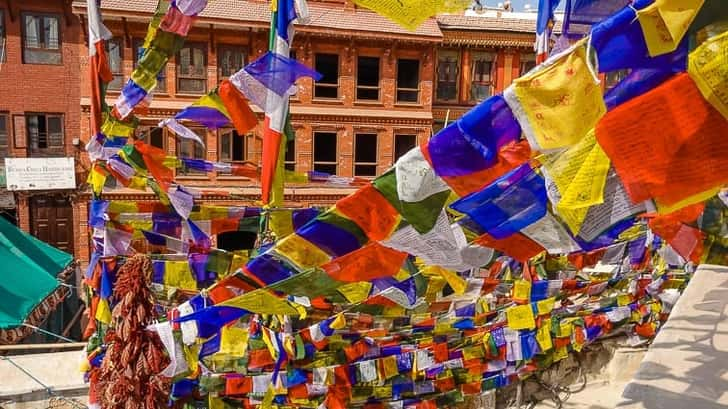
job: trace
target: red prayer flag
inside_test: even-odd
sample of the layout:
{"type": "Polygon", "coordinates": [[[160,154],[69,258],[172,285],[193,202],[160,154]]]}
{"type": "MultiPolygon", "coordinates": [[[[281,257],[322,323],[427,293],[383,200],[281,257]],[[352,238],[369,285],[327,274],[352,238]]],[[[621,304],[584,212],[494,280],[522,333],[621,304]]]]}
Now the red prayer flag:
{"type": "Polygon", "coordinates": [[[728,183],[728,122],[711,104],[706,101],[693,81],[686,72],[678,75],[652,90],[623,104],[606,114],[596,126],[596,136],[599,143],[610,158],[632,201],[637,203],[653,198],[665,205],[672,205],[697,194],[728,183]]]}
{"type": "Polygon", "coordinates": [[[345,282],[351,282],[370,281],[377,278],[390,277],[397,274],[407,257],[407,254],[384,246],[376,242],[373,242],[355,251],[333,260],[322,267],[334,280],[345,282]]]}

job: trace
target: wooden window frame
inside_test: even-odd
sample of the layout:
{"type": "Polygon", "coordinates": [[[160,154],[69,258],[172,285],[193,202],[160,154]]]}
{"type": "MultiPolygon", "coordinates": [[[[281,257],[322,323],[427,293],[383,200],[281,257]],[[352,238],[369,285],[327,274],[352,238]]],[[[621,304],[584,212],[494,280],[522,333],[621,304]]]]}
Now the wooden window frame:
{"type": "Polygon", "coordinates": [[[207,71],[209,66],[208,45],[207,43],[197,42],[188,42],[176,53],[176,93],[186,95],[205,95],[208,91],[208,76],[207,71]],[[187,48],[193,50],[198,49],[203,51],[203,59],[204,73],[199,75],[195,74],[181,74],[180,69],[181,51],[187,48]],[[199,92],[196,91],[182,90],[181,84],[183,80],[200,81],[204,84],[203,90],[199,92]]]}
{"type": "Polygon", "coordinates": [[[245,67],[247,61],[249,57],[249,51],[248,47],[240,45],[224,44],[218,44],[216,54],[217,52],[217,70],[218,82],[228,78],[238,70],[228,75],[224,75],[222,71],[222,61],[223,51],[231,51],[238,52],[242,54],[242,65],[239,69],[245,67]]]}
{"type": "Polygon", "coordinates": [[[321,130],[321,131],[313,131],[312,162],[312,170],[316,171],[316,165],[334,165],[336,172],[333,173],[338,174],[338,160],[332,161],[316,161],[316,138],[317,134],[333,134],[335,137],[335,153],[334,158],[338,157],[338,132],[332,131],[321,130]]]}
{"type": "Polygon", "coordinates": [[[480,52],[473,52],[472,55],[471,91],[469,97],[470,102],[480,102],[494,95],[495,87],[495,78],[493,78],[494,70],[496,68],[497,54],[493,52],[482,51],[480,52]],[[476,81],[476,72],[478,56],[488,56],[491,58],[487,62],[489,65],[489,69],[487,74],[489,79],[488,81],[476,81]],[[481,99],[475,98],[473,90],[475,86],[485,86],[489,87],[489,91],[488,95],[481,99]]]}
{"type": "Polygon", "coordinates": [[[397,66],[396,67],[395,80],[396,84],[395,91],[395,104],[415,105],[420,104],[421,96],[421,89],[420,91],[421,83],[421,72],[422,66],[420,60],[415,58],[397,58],[396,62],[397,66]],[[405,60],[408,61],[417,61],[417,88],[404,88],[399,86],[399,82],[400,62],[405,60]],[[400,100],[399,95],[400,92],[415,92],[417,96],[415,101],[408,101],[400,100]]]}
{"type": "MultiPolygon", "coordinates": [[[[5,118],[5,146],[2,145],[2,139],[0,139],[0,158],[9,156],[11,151],[11,130],[10,132],[12,126],[11,119],[9,112],[0,112],[0,117],[5,118]]],[[[0,135],[2,135],[2,132],[0,132],[0,135]]]]}
{"type": "MultiPolygon", "coordinates": [[[[187,127],[197,134],[202,140],[204,144],[202,148],[202,157],[194,157],[191,159],[196,159],[207,160],[207,152],[206,148],[207,146],[208,132],[206,128],[202,127],[191,127],[187,127]],[[201,130],[204,133],[201,135],[195,131],[201,130]]],[[[176,137],[175,146],[175,155],[181,158],[181,147],[183,143],[191,143],[195,150],[199,145],[197,142],[191,139],[176,137]]],[[[206,172],[195,170],[185,170],[184,167],[177,170],[177,175],[184,177],[206,177],[206,172]]]]}
{"type": "Polygon", "coordinates": [[[340,80],[341,74],[340,70],[341,60],[338,54],[327,53],[321,52],[323,53],[314,53],[314,67],[316,67],[316,63],[318,59],[319,55],[326,55],[335,56],[337,60],[336,69],[337,77],[335,83],[322,83],[316,80],[313,85],[313,98],[323,100],[338,100],[341,98],[340,87],[340,80]],[[316,92],[319,87],[329,89],[336,89],[336,97],[316,96],[317,92],[316,92]]]}
{"type": "Polygon", "coordinates": [[[438,51],[438,57],[435,74],[436,80],[436,100],[444,102],[457,102],[459,94],[461,70],[460,71],[461,61],[461,57],[460,50],[456,49],[442,49],[438,51]],[[442,98],[440,94],[441,86],[441,82],[443,83],[450,84],[450,82],[442,81],[440,79],[440,72],[441,56],[451,56],[455,54],[455,71],[453,85],[454,83],[454,93],[453,98],[442,98]]]}
{"type": "Polygon", "coordinates": [[[354,148],[353,175],[359,177],[372,178],[377,176],[377,172],[379,152],[378,150],[379,146],[379,135],[375,132],[356,132],[354,135],[354,148]],[[358,161],[357,154],[357,147],[358,139],[360,135],[367,135],[367,137],[374,136],[375,147],[375,162],[362,162],[358,161]],[[357,172],[357,167],[359,166],[374,167],[374,175],[362,175],[357,172]]]}
{"type": "Polygon", "coordinates": [[[394,134],[394,141],[393,148],[392,152],[393,162],[397,163],[396,162],[399,158],[403,156],[413,148],[417,147],[417,133],[412,133],[398,132],[394,134]],[[414,144],[410,149],[398,156],[397,155],[397,139],[401,137],[406,137],[404,136],[408,136],[414,137],[414,144]]]}
{"type": "Polygon", "coordinates": [[[5,19],[5,9],[0,8],[0,62],[5,62],[6,60],[7,39],[5,19]]]}
{"type": "Polygon", "coordinates": [[[288,141],[287,140],[286,155],[284,161],[284,165],[286,170],[293,171],[295,171],[296,159],[296,140],[295,136],[292,140],[288,141]],[[292,144],[293,148],[293,150],[291,151],[287,148],[289,148],[288,144],[292,144]],[[290,151],[291,152],[292,152],[292,157],[294,159],[289,159],[288,155],[290,151]]]}
{"type": "Polygon", "coordinates": [[[379,56],[362,55],[358,55],[356,61],[356,79],[355,100],[358,102],[377,102],[381,101],[381,82],[382,64],[382,60],[379,56]],[[360,85],[359,80],[359,71],[360,73],[359,60],[363,58],[377,59],[378,63],[378,78],[376,86],[372,85],[360,85]],[[375,99],[365,98],[359,98],[359,90],[377,90],[377,96],[375,99]]]}
{"type": "Polygon", "coordinates": [[[119,91],[123,88],[124,84],[124,39],[120,37],[114,37],[107,42],[107,57],[109,61],[109,67],[111,71],[111,69],[111,60],[110,56],[111,54],[109,48],[111,44],[117,44],[119,48],[119,72],[112,71],[113,76],[113,80],[107,85],[107,90],[114,91],[119,91]],[[116,83],[118,80],[118,84],[116,83]]]}
{"type": "Polygon", "coordinates": [[[167,138],[168,134],[166,128],[160,128],[157,126],[152,125],[148,126],[141,126],[137,128],[141,134],[135,138],[144,142],[144,143],[161,149],[167,152],[167,145],[168,147],[167,138]],[[162,147],[158,147],[152,144],[150,138],[151,132],[156,129],[160,129],[162,133],[162,147]]]}
{"type": "MultiPolygon", "coordinates": [[[[29,112],[24,114],[25,122],[26,145],[30,157],[52,157],[65,154],[65,128],[64,115],[57,113],[29,112]],[[30,119],[35,116],[45,118],[45,126],[46,130],[45,135],[46,141],[48,146],[44,148],[34,148],[31,138],[32,138],[29,126],[30,119]],[[50,117],[59,118],[61,126],[60,145],[50,145],[51,139],[48,124],[48,118],[50,117]]],[[[41,133],[38,131],[38,141],[40,142],[41,133]]]]}
{"type": "Polygon", "coordinates": [[[520,58],[519,63],[519,77],[524,75],[531,70],[536,66],[536,53],[523,53],[518,57],[520,58]],[[529,68],[527,69],[530,63],[534,64],[529,68]]]}
{"type": "Polygon", "coordinates": [[[20,14],[21,40],[22,54],[22,60],[23,64],[40,65],[63,65],[63,43],[62,28],[63,20],[60,14],[52,13],[29,11],[21,11],[20,14]],[[39,39],[40,47],[28,47],[26,43],[27,36],[25,20],[29,16],[37,18],[42,17],[48,17],[55,18],[57,21],[58,34],[57,32],[58,42],[58,47],[55,49],[47,48],[45,42],[39,39]],[[58,55],[58,62],[28,62],[26,53],[29,51],[40,53],[58,55]]]}
{"type": "MultiPolygon", "coordinates": [[[[218,130],[218,160],[223,163],[238,164],[242,164],[250,162],[249,158],[250,156],[249,147],[250,137],[254,134],[251,132],[239,136],[234,128],[224,128],[218,130]],[[234,146],[232,142],[234,137],[238,137],[242,139],[243,153],[243,159],[237,160],[232,159],[232,151],[234,146]],[[231,157],[230,159],[223,159],[222,155],[223,151],[223,134],[231,133],[230,146],[229,146],[231,157]]],[[[232,172],[224,172],[218,171],[218,174],[225,176],[230,176],[232,172]]]]}

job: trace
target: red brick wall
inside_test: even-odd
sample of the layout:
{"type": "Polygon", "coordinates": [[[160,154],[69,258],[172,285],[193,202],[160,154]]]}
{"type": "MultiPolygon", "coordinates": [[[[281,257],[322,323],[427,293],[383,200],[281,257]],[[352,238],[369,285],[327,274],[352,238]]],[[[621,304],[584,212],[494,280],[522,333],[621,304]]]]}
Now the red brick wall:
{"type": "MultiPolygon", "coordinates": [[[[71,156],[77,151],[70,141],[79,136],[80,127],[79,122],[80,109],[79,104],[80,93],[79,60],[80,25],[77,17],[71,14],[69,6],[62,6],[65,2],[58,1],[36,0],[12,1],[9,9],[7,0],[0,0],[0,7],[4,12],[4,20],[6,28],[6,59],[0,71],[0,111],[8,112],[12,115],[21,115],[26,112],[53,113],[64,113],[64,133],[66,141],[65,154],[71,156]],[[59,15],[61,19],[62,65],[22,64],[21,12],[36,11],[59,15]]],[[[13,149],[13,155],[18,157],[27,156],[25,149],[13,149]]]]}
{"type": "MultiPolygon", "coordinates": [[[[42,0],[25,0],[21,2],[16,1],[0,0],[0,8],[3,12],[6,37],[6,60],[0,64],[0,112],[10,114],[9,135],[10,156],[19,157],[28,157],[24,117],[24,113],[43,113],[64,114],[64,155],[77,158],[77,175],[83,176],[83,165],[79,163],[81,150],[72,144],[72,139],[80,137],[80,91],[79,58],[81,35],[79,19],[71,13],[70,2],[42,0]],[[62,65],[23,64],[22,56],[23,42],[21,32],[22,12],[38,12],[56,14],[60,19],[60,34],[62,49],[62,65]]],[[[22,194],[16,194],[17,204],[18,225],[26,231],[30,229],[30,211],[27,198],[22,194]]]]}

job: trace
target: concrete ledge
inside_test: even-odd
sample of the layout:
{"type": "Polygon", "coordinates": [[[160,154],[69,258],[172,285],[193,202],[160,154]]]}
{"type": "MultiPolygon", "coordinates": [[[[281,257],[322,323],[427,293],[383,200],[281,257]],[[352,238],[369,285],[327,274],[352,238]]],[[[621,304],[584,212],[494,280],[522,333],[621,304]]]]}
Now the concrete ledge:
{"type": "Polygon", "coordinates": [[[621,400],[616,407],[626,409],[728,409],[728,267],[704,265],[699,267],[694,277],[678,301],[666,323],[653,342],[634,377],[625,388],[621,400]]]}

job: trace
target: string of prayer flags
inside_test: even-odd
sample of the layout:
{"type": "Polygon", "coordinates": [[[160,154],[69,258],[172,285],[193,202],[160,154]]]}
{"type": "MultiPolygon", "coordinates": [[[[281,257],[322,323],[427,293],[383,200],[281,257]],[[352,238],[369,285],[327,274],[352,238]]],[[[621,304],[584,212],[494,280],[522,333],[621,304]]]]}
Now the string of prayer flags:
{"type": "Polygon", "coordinates": [[[588,59],[585,41],[581,41],[559,56],[550,58],[543,66],[517,79],[504,91],[504,97],[517,119],[532,149],[544,152],[567,147],[576,143],[591,129],[604,114],[606,110],[596,73],[588,59]],[[563,120],[570,117],[569,121],[563,120]]]}
{"type": "Polygon", "coordinates": [[[195,2],[195,7],[179,8],[176,3],[172,4],[165,1],[159,1],[157,8],[149,26],[143,46],[144,50],[129,80],[124,86],[114,105],[114,115],[119,118],[126,118],[141,103],[146,100],[157,84],[157,78],[160,71],[165,67],[167,62],[181,49],[187,32],[197,14],[204,10],[207,2],[195,2]]]}
{"type": "Polygon", "coordinates": [[[102,114],[106,105],[105,98],[105,85],[113,80],[113,75],[110,69],[106,52],[105,42],[111,39],[113,36],[111,32],[103,23],[100,11],[100,5],[94,0],[87,0],[89,57],[89,69],[91,89],[90,117],[91,129],[91,138],[89,143],[94,140],[101,133],[102,114]]]}
{"type": "Polygon", "coordinates": [[[469,195],[452,203],[451,207],[459,212],[466,214],[485,232],[497,239],[503,239],[516,233],[544,216],[546,212],[547,196],[543,177],[537,174],[529,165],[525,164],[504,175],[482,190],[469,195]]]}
{"type": "Polygon", "coordinates": [[[655,56],[671,52],[675,50],[700,10],[705,0],[655,0],[652,4],[637,11],[637,15],[650,56],[655,56]]]}
{"type": "Polygon", "coordinates": [[[596,131],[597,140],[611,160],[631,199],[636,203],[651,199],[670,205],[691,196],[722,185],[727,182],[728,159],[722,153],[728,149],[728,130],[726,119],[706,101],[689,75],[680,74],[651,91],[628,102],[609,112],[597,126],[596,131]],[[645,135],[637,141],[631,136],[636,134],[645,135]]]}

